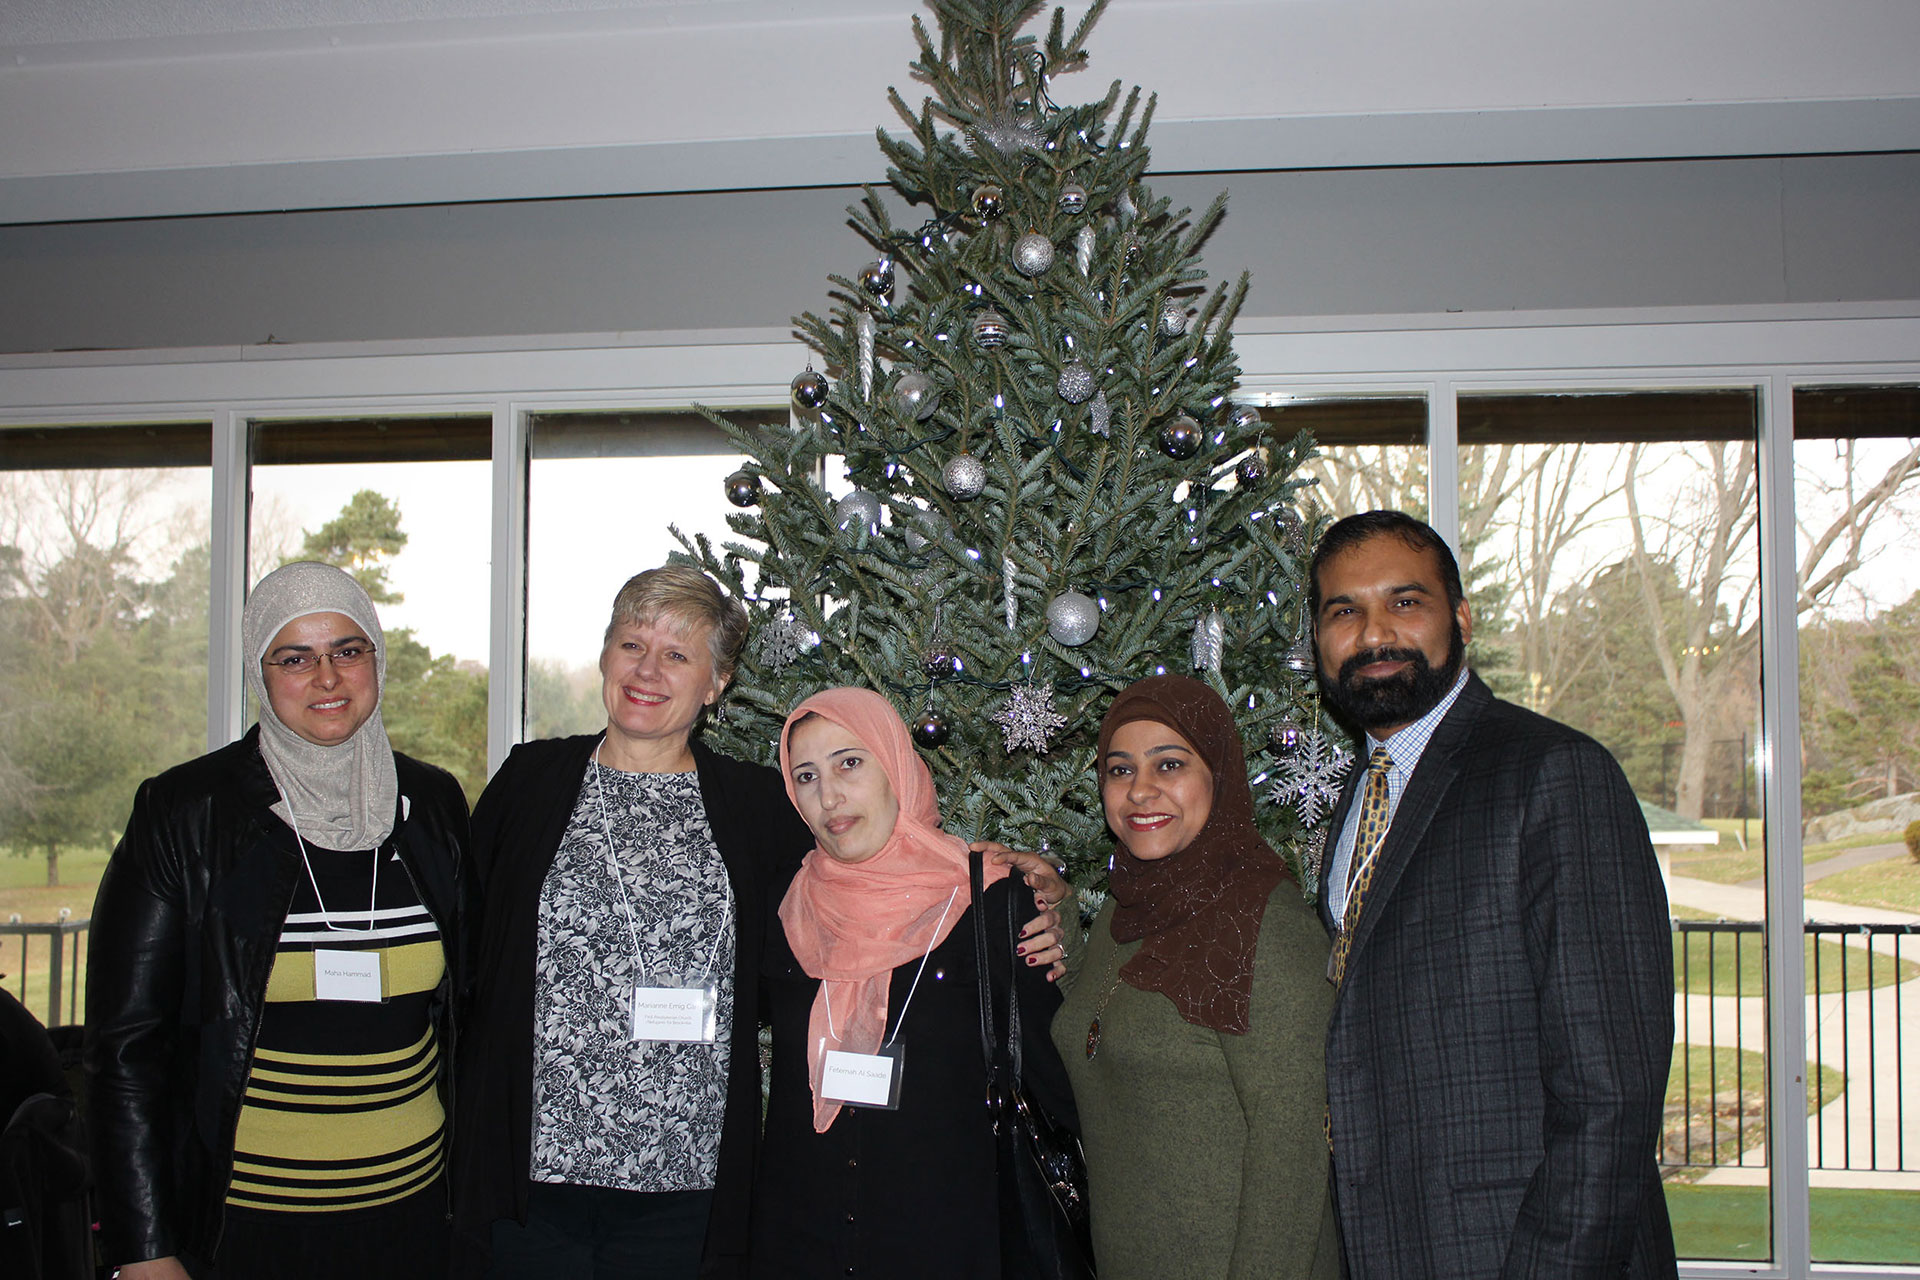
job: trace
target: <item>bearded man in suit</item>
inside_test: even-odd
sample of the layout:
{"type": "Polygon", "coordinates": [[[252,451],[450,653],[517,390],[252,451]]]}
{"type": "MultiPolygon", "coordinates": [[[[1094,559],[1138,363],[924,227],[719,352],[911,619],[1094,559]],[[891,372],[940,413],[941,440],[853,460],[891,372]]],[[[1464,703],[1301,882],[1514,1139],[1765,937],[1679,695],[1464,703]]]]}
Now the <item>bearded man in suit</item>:
{"type": "Polygon", "coordinates": [[[1400,512],[1378,511],[1343,519],[1330,528],[1312,557],[1310,601],[1322,689],[1329,706],[1365,735],[1365,750],[1335,812],[1321,879],[1321,914],[1335,941],[1329,977],[1339,989],[1327,1037],[1328,1114],[1339,1225],[1350,1280],[1571,1280],[1578,1277],[1674,1277],[1675,1253],[1656,1158],[1673,1037],[1673,977],[1666,897],[1643,817],[1617,761],[1586,735],[1494,697],[1464,663],[1473,621],[1452,552],[1431,527],[1400,512]]]}

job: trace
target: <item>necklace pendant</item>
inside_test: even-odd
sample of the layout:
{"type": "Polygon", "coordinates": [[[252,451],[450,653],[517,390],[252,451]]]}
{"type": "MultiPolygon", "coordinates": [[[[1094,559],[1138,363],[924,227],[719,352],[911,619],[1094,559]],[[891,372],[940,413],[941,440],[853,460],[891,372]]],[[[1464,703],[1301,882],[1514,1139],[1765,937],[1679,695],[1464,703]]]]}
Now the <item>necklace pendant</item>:
{"type": "Polygon", "coordinates": [[[1086,1040],[1086,1056],[1090,1060],[1094,1057],[1101,1042],[1101,1027],[1100,1018],[1096,1015],[1089,1025],[1086,1040]]]}

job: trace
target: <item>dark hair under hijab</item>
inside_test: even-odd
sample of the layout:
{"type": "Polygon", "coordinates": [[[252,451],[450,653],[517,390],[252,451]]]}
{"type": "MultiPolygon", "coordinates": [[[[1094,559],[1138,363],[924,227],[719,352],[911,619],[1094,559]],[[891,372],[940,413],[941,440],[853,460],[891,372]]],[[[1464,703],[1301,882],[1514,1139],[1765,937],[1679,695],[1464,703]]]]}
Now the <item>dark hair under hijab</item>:
{"type": "Polygon", "coordinates": [[[1398,510],[1380,509],[1345,517],[1327,529],[1313,553],[1309,571],[1309,615],[1317,619],[1321,604],[1320,573],[1327,561],[1349,549],[1382,534],[1392,534],[1414,549],[1434,552],[1440,568],[1449,606],[1456,607],[1465,599],[1462,580],[1456,558],[1445,540],[1428,524],[1398,510]]]}
{"type": "Polygon", "coordinates": [[[1101,724],[1096,767],[1102,776],[1114,732],[1123,724],[1142,720],[1167,724],[1190,743],[1214,775],[1214,796],[1208,819],[1187,847],[1169,857],[1145,862],[1133,856],[1122,841],[1115,851],[1109,886],[1117,905],[1110,927],[1116,942],[1146,941],[1118,975],[1135,989],[1166,994],[1185,1021],[1231,1034],[1247,1033],[1255,950],[1269,894],[1291,874],[1254,825],[1252,799],[1239,732],[1225,703],[1208,685],[1189,677],[1165,674],[1139,681],[1117,695],[1101,724]]]}

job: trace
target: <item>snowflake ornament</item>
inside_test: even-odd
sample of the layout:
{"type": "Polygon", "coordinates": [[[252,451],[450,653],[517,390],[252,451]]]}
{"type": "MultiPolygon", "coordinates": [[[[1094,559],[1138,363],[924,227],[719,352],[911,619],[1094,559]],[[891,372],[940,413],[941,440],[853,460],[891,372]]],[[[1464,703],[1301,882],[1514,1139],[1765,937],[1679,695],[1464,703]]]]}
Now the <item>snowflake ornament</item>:
{"type": "Polygon", "coordinates": [[[790,611],[783,609],[780,615],[760,629],[757,645],[757,653],[760,662],[771,671],[779,672],[796,660],[816,639],[790,611]]]}
{"type": "Polygon", "coordinates": [[[1054,735],[1067,724],[1066,719],[1055,710],[1053,685],[1050,681],[1039,685],[1029,685],[1013,688],[1006,705],[992,718],[1002,727],[1008,755],[1023,747],[1038,753],[1045,753],[1054,735]]]}
{"type": "Polygon", "coordinates": [[[1271,803],[1292,805],[1305,826],[1312,827],[1330,813],[1339,796],[1341,785],[1353,761],[1353,755],[1315,729],[1301,736],[1299,751],[1280,767],[1278,779],[1266,796],[1271,803]]]}

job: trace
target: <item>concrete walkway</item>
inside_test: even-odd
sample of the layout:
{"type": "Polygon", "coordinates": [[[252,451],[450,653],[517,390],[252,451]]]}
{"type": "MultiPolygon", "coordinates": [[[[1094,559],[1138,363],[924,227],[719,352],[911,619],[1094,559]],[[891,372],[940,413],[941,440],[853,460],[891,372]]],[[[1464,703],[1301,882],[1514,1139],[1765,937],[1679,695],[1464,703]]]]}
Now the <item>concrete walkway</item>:
{"type": "MultiPolygon", "coordinates": [[[[1920,978],[1867,991],[1806,997],[1807,1057],[1846,1074],[1848,1088],[1807,1119],[1810,1161],[1836,1167],[1810,1170],[1811,1185],[1920,1190],[1920,978]],[[1894,1171],[1903,1160],[1911,1172],[1894,1171]]],[[[1766,1045],[1766,1002],[1758,997],[1675,996],[1675,1020],[1683,1040],[1758,1051],[1766,1045]]],[[[1732,920],[1764,919],[1764,892],[1748,885],[1725,885],[1683,877],[1669,878],[1670,902],[1732,920]]],[[[1915,916],[1809,898],[1804,905],[1806,918],[1824,923],[1913,923],[1915,916]]],[[[1701,1179],[1704,1184],[1764,1185],[1768,1179],[1766,1146],[1746,1150],[1740,1166],[1718,1168],[1701,1179]]],[[[1862,938],[1834,939],[1856,949],[1868,947],[1891,958],[1896,938],[1862,938]]],[[[1898,953],[1903,959],[1920,961],[1920,938],[1906,938],[1898,953]]]]}
{"type": "MultiPolygon", "coordinates": [[[[1812,883],[1832,875],[1880,862],[1906,857],[1909,853],[1903,843],[1891,843],[1853,848],[1804,867],[1803,883],[1812,883]]],[[[1756,877],[1740,883],[1740,888],[1765,889],[1765,877],[1756,877]]]]}

